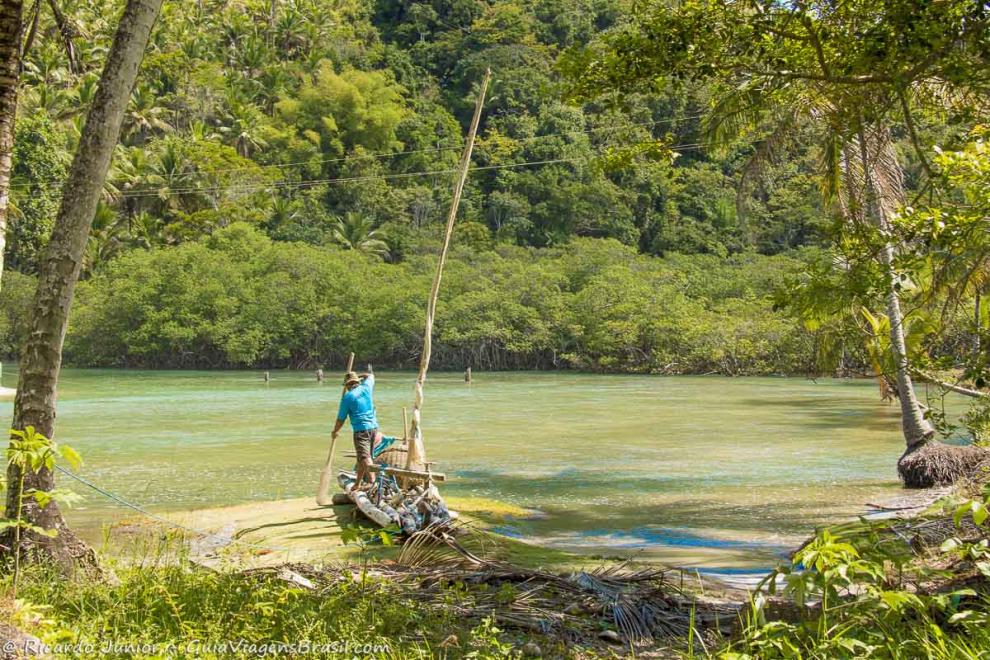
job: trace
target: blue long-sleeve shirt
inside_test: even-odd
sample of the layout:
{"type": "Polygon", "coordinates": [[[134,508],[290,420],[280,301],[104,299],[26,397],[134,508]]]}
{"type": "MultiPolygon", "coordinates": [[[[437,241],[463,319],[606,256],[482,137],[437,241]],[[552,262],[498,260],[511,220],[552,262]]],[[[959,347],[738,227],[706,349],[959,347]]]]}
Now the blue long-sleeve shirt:
{"type": "Polygon", "coordinates": [[[379,428],[373,401],[374,376],[370,373],[363,383],[345,393],[341,399],[337,419],[342,422],[349,417],[352,429],[354,432],[371,430],[379,428]]]}

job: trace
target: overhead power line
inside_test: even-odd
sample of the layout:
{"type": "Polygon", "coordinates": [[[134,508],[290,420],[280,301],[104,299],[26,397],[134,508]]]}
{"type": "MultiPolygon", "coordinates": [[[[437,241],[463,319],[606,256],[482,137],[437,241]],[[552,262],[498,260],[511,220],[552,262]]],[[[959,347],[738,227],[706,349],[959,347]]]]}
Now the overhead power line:
{"type": "MultiPolygon", "coordinates": [[[[335,185],[365,181],[423,177],[445,175],[454,173],[456,169],[431,170],[402,173],[392,173],[319,179],[295,182],[283,181],[258,184],[203,186],[171,189],[165,191],[143,190],[121,193],[119,197],[128,199],[152,197],[163,198],[200,193],[247,193],[268,190],[302,189],[322,185],[335,185]]],[[[561,163],[571,163],[590,160],[589,155],[570,158],[559,158],[492,165],[471,167],[468,172],[496,170],[561,163]]],[[[702,143],[690,143],[666,147],[671,151],[683,151],[700,147],[702,143]]]]}
{"type": "MultiPolygon", "coordinates": [[[[452,144],[397,152],[389,152],[369,154],[353,154],[348,156],[262,165],[248,166],[215,170],[210,173],[224,173],[257,169],[277,169],[366,160],[389,159],[409,155],[449,152],[460,152],[464,145],[452,144]]],[[[593,134],[632,128],[670,124],[682,121],[700,119],[702,114],[672,117],[653,121],[628,123],[616,125],[598,127],[590,129],[559,132],[514,139],[514,142],[523,144],[554,137],[593,134]]]]}
{"type": "MultiPolygon", "coordinates": [[[[326,164],[389,159],[418,154],[434,154],[446,152],[459,152],[462,148],[461,144],[448,146],[440,145],[434,147],[392,152],[365,154],[353,154],[348,156],[262,165],[260,164],[210,170],[211,175],[235,172],[279,170],[326,164]]],[[[633,128],[649,127],[699,119],[702,114],[666,118],[644,122],[636,122],[592,128],[578,131],[565,131],[532,136],[513,140],[516,144],[526,144],[551,138],[578,135],[587,135],[633,128]]],[[[34,181],[10,185],[11,189],[27,188],[38,183],[34,181]]],[[[399,176],[401,172],[390,176],[399,176]]],[[[421,174],[414,171],[415,175],[421,174]]]]}

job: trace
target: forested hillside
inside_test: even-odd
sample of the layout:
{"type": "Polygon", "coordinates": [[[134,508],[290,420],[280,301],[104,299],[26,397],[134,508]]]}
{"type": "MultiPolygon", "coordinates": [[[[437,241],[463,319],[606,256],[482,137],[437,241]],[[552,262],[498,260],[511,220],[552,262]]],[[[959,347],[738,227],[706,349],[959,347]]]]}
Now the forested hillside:
{"type": "MultiPolygon", "coordinates": [[[[437,320],[444,366],[565,367],[740,373],[788,372],[811,362],[810,338],[776,349],[789,355],[725,359],[717,352],[673,361],[652,326],[683,322],[697,333],[677,331],[679,342],[704,331],[718,315],[729,351],[745,355],[760,351],[732,336],[732,326],[793,323],[771,309],[765,271],[783,272],[783,261],[760,258],[818,243],[827,224],[814,175],[819,153],[798,134],[755,169],[760,143],[706,149],[701,114],[708,106],[708,91],[701,83],[674,93],[635,95],[632,102],[571,104],[557,61],[562,53],[608,28],[627,11],[623,0],[576,0],[395,2],[391,0],[206,1],[167,4],[143,64],[87,250],[83,277],[100,284],[83,289],[70,328],[67,358],[71,363],[178,366],[312,365],[325,363],[352,348],[391,365],[411,363],[423,280],[445,211],[475,86],[487,66],[494,76],[457,230],[464,278],[488,298],[456,297],[453,285],[437,320]],[[556,296],[591,296],[588,286],[598,286],[623,302],[562,322],[550,340],[518,318],[539,319],[556,296]],[[630,248],[584,281],[568,280],[556,264],[619,247],[592,247],[579,238],[612,239],[630,248]],[[704,267],[727,268],[735,282],[729,294],[693,292],[673,283],[704,267]],[[330,307],[287,307],[284,281],[310,285],[330,307]],[[236,222],[253,247],[238,255],[208,239],[236,222]],[[382,334],[366,348],[340,326],[370,318],[382,334]],[[631,253],[660,256],[753,254],[720,267],[712,259],[683,257],[654,264],[631,253]],[[699,301],[669,318],[657,304],[678,306],[682,299],[699,301]],[[637,268],[673,274],[661,285],[639,275],[637,268]],[[344,286],[326,270],[347,269],[356,284],[344,286]],[[203,309],[219,285],[226,303],[203,309]],[[240,274],[215,282],[225,263],[240,274]],[[123,291],[136,298],[133,310],[120,306],[123,291]],[[594,345],[603,323],[609,341],[594,345]]],[[[7,267],[30,277],[53,220],[61,187],[110,37],[116,2],[69,2],[59,17],[42,5],[29,35],[16,137],[7,267]]],[[[13,276],[3,286],[8,321],[4,349],[9,356],[20,343],[17,320],[31,280],[13,276]]]]}

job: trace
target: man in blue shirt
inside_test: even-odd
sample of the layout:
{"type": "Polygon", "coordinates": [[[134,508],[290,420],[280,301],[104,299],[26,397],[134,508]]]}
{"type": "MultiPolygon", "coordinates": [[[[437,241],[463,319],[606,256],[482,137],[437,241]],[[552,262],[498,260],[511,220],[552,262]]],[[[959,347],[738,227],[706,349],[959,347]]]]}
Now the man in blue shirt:
{"type": "Polygon", "coordinates": [[[377,419],[373,401],[374,375],[369,373],[359,375],[354,372],[348,372],[345,376],[345,387],[347,391],[342,396],[335,425],[331,436],[336,439],[345,420],[349,417],[353,433],[353,438],[357,459],[357,477],[355,488],[362,488],[365,477],[370,476],[368,468],[373,464],[371,453],[379,435],[377,419]]]}

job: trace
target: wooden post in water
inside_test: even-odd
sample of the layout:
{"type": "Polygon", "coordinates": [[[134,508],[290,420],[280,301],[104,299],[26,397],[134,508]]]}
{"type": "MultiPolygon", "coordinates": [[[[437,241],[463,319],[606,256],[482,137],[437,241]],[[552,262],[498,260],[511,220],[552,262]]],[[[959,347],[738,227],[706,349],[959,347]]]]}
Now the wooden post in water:
{"type": "Polygon", "coordinates": [[[466,383],[470,384],[472,381],[472,371],[471,366],[467,367],[464,375],[464,379],[466,383]]]}
{"type": "Polygon", "coordinates": [[[488,85],[491,77],[491,70],[488,68],[482,81],[474,112],[460,163],[458,177],[455,183],[451,205],[447,219],[443,241],[436,268],[427,307],[424,337],[424,344],[417,379],[415,385],[411,427],[411,434],[406,469],[420,469],[426,462],[426,458],[421,429],[421,410],[423,402],[423,388],[431,355],[433,326],[442,274],[463,189],[470,166],[472,152],[488,85]]]}
{"type": "MultiPolygon", "coordinates": [[[[332,437],[327,459],[320,478],[316,500],[318,505],[325,506],[332,503],[332,498],[330,494],[330,485],[332,478],[332,463],[336,442],[336,438],[332,437]]],[[[349,372],[353,369],[354,353],[350,352],[345,372],[349,372]]],[[[347,391],[345,383],[342,390],[342,397],[347,391]]]]}
{"type": "Polygon", "coordinates": [[[408,430],[409,432],[407,413],[407,409],[405,406],[402,408],[403,422],[403,441],[404,443],[408,442],[409,436],[408,430]]]}

